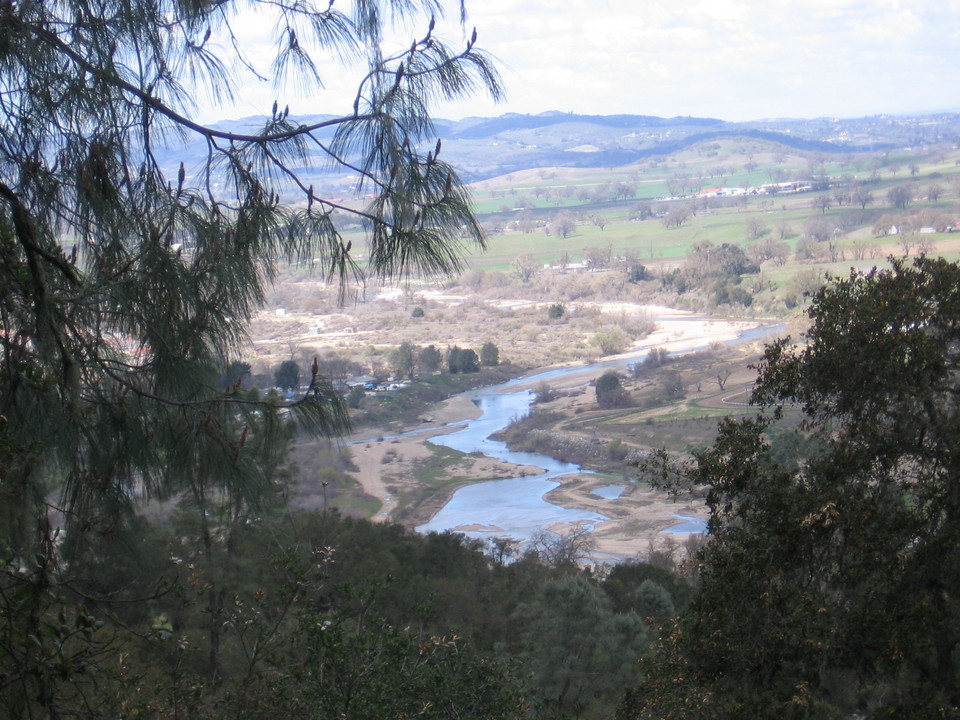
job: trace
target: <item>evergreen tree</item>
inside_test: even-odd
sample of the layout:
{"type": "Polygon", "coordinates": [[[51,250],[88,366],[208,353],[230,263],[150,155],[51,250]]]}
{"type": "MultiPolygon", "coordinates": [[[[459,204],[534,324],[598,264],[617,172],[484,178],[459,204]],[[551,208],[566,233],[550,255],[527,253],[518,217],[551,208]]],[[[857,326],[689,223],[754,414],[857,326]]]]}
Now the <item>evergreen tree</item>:
{"type": "Polygon", "coordinates": [[[251,364],[240,361],[233,361],[228,365],[224,371],[220,381],[221,387],[238,386],[248,381],[252,371],[251,364]]]}
{"type": "Polygon", "coordinates": [[[518,607],[514,619],[517,624],[516,647],[531,680],[530,692],[541,706],[538,714],[546,718],[579,718],[606,717],[611,709],[613,697],[634,678],[637,659],[648,643],[647,629],[635,613],[616,614],[602,589],[585,577],[570,575],[545,582],[532,598],[518,607]]]}
{"type": "Polygon", "coordinates": [[[299,385],[299,380],[300,372],[298,364],[293,360],[284,360],[277,368],[274,375],[275,386],[284,390],[295,390],[299,385]]]}
{"type": "Polygon", "coordinates": [[[628,403],[629,397],[623,388],[618,374],[613,369],[605,372],[596,380],[595,387],[596,397],[598,405],[603,408],[609,408],[622,407],[628,403]]]}
{"type": "Polygon", "coordinates": [[[465,349],[455,346],[449,349],[447,353],[447,363],[448,369],[451,374],[462,373],[469,373],[478,372],[480,368],[480,363],[476,352],[471,349],[465,349]]]}
{"type": "Polygon", "coordinates": [[[439,350],[433,345],[428,345],[420,350],[417,360],[417,365],[423,373],[429,374],[434,372],[439,369],[443,361],[443,357],[439,350]]]}
{"type": "MultiPolygon", "coordinates": [[[[59,612],[73,606],[62,593],[63,553],[81,553],[116,534],[142,498],[189,496],[211,542],[230,544],[235,529],[270,495],[289,432],[273,397],[259,400],[221,383],[222,369],[235,359],[246,321],[260,304],[276,259],[314,260],[342,282],[360,274],[332,213],[355,216],[369,232],[368,271],[377,276],[458,270],[460,242],[484,242],[456,173],[442,159],[427,105],[484,87],[499,97],[499,79],[473,37],[458,51],[431,35],[437,4],[429,0],[387,0],[353,3],[345,14],[329,3],[217,2],[36,2],[0,6],[0,138],[0,468],[0,545],[5,561],[0,597],[10,600],[0,616],[0,676],[5,677],[0,702],[11,717],[57,716],[91,707],[82,694],[97,686],[93,647],[68,647],[62,626],[80,643],[97,643],[87,611],[59,612]],[[237,96],[242,72],[257,80],[270,73],[280,88],[321,86],[323,61],[335,72],[358,69],[355,102],[312,124],[302,123],[279,101],[260,127],[246,131],[204,126],[190,118],[201,95],[227,101],[237,96]],[[321,197],[299,173],[320,163],[345,165],[359,178],[359,192],[376,198],[360,210],[321,197]],[[236,44],[231,25],[239,11],[254,12],[265,27],[274,27],[276,55],[270,68],[256,68],[251,54],[236,44]],[[380,47],[384,32],[399,19],[424,26],[404,51],[390,55],[380,47]],[[199,167],[189,167],[178,156],[181,141],[202,141],[207,155],[199,167]],[[223,507],[222,523],[209,510],[223,507]]],[[[306,393],[288,408],[309,431],[329,436],[345,429],[348,415],[314,363],[306,393]]],[[[209,605],[213,624],[224,606],[224,587],[209,605]]]]}
{"type": "Polygon", "coordinates": [[[479,359],[481,365],[489,367],[495,366],[499,364],[499,350],[495,343],[489,342],[485,342],[481,348],[479,359]]]}

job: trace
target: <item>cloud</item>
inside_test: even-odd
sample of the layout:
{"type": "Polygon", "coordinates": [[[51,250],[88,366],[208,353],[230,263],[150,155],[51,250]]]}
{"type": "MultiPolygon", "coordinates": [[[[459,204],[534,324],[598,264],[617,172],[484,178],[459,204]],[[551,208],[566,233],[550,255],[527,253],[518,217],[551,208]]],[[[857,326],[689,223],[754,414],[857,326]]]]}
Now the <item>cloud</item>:
{"type": "MultiPolygon", "coordinates": [[[[553,109],[598,114],[701,115],[733,120],[793,116],[846,116],[935,110],[953,104],[951,81],[959,65],[955,48],[960,38],[960,7],[940,0],[704,0],[569,0],[559,4],[551,0],[467,0],[467,28],[459,27],[459,3],[448,3],[449,17],[438,23],[437,32],[456,45],[476,26],[480,46],[501,60],[509,101],[500,107],[482,98],[440,107],[440,116],[488,115],[511,112],[535,113],[553,109]]],[[[342,112],[343,98],[351,98],[354,79],[337,72],[328,77],[327,91],[290,105],[311,112],[342,112]]],[[[248,106],[270,107],[273,91],[263,83],[249,83],[245,95],[248,106]]],[[[254,22],[243,26],[253,58],[267,57],[255,37],[264,30],[254,22]]],[[[416,28],[405,28],[397,33],[397,47],[409,42],[416,28]]]]}

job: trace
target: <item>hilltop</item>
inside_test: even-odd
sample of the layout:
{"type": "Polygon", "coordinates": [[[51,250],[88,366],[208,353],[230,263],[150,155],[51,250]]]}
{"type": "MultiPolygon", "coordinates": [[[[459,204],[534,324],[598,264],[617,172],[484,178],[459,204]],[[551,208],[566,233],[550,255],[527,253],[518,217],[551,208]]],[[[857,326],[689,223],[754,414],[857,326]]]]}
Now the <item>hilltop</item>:
{"type": "MultiPolygon", "coordinates": [[[[665,118],[641,115],[583,115],[552,111],[531,115],[510,113],[495,117],[470,117],[457,121],[435,120],[436,137],[443,141],[443,158],[459,169],[464,179],[474,182],[522,170],[551,167],[592,168],[620,167],[653,156],[679,152],[701,142],[738,137],[769,141],[799,152],[842,153],[872,152],[952,142],[960,135],[960,115],[954,113],[908,116],[885,115],[853,119],[822,118],[808,119],[774,119],[743,122],[730,122],[713,118],[681,117],[665,118]]],[[[357,178],[341,170],[333,173],[320,164],[307,175],[317,188],[336,195],[351,193],[357,178]]],[[[207,147],[198,142],[186,146],[167,149],[160,160],[175,171],[181,160],[189,168],[203,162],[207,147]]],[[[266,118],[250,117],[219,122],[214,126],[222,130],[251,131],[262,126],[266,118]]],[[[289,118],[306,126],[333,118],[327,115],[305,115],[289,118]]],[[[334,136],[332,129],[318,136],[330,141],[334,136]]]]}

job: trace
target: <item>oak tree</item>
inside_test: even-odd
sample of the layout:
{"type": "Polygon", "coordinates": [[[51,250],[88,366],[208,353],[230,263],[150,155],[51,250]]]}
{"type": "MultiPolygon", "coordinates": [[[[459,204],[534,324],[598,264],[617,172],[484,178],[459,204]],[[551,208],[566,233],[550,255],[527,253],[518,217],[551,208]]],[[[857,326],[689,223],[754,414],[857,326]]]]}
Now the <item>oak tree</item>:
{"type": "Polygon", "coordinates": [[[690,484],[708,489],[710,541],[696,558],[702,585],[684,618],[663,640],[646,671],[647,681],[624,701],[621,715],[634,718],[768,717],[790,708],[790,717],[951,717],[960,707],[960,527],[958,436],[960,421],[960,267],[940,259],[919,258],[912,262],[892,260],[890,269],[851,274],[818,290],[808,309],[812,326],[798,347],[783,338],[765,349],[754,398],[768,412],[750,419],[724,421],[715,445],[698,455],[685,476],[690,484]]]}

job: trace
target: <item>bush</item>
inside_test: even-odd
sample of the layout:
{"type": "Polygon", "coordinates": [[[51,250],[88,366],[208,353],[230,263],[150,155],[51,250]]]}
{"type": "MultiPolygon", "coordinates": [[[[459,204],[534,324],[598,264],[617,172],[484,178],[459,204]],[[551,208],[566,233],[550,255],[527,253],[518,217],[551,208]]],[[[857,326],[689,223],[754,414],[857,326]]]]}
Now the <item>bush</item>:
{"type": "Polygon", "coordinates": [[[607,454],[610,460],[617,462],[621,462],[626,459],[629,452],[629,446],[620,439],[614,439],[609,442],[607,448],[607,454]]]}
{"type": "Polygon", "coordinates": [[[667,348],[655,347],[650,349],[643,360],[630,364],[628,367],[632,375],[635,379],[643,376],[648,372],[667,364],[670,360],[669,356],[670,352],[667,348]]]}
{"type": "Polygon", "coordinates": [[[359,385],[352,387],[346,396],[346,404],[353,409],[359,409],[365,396],[365,392],[363,387],[359,385]]]}
{"type": "Polygon", "coordinates": [[[554,303],[549,306],[547,310],[547,315],[550,320],[558,320],[562,318],[565,313],[565,306],[560,303],[554,303]]]}
{"type": "Polygon", "coordinates": [[[451,374],[464,373],[474,373],[479,371],[480,367],[479,359],[476,352],[471,349],[464,349],[454,346],[447,352],[447,361],[448,369],[451,374]]]}
{"type": "Polygon", "coordinates": [[[416,307],[412,309],[411,316],[413,318],[420,318],[424,317],[425,313],[422,307],[416,307]]]}
{"type": "Polygon", "coordinates": [[[485,367],[492,367],[499,364],[499,351],[497,346],[491,342],[486,342],[481,348],[479,359],[481,365],[485,367]]]}
{"type": "Polygon", "coordinates": [[[540,404],[549,402],[555,399],[558,395],[555,389],[546,382],[545,381],[541,381],[534,390],[534,404],[540,404]]]}
{"type": "Polygon", "coordinates": [[[598,332],[592,338],[592,343],[599,348],[602,355],[610,355],[622,352],[626,343],[625,339],[619,331],[615,330],[598,332]]]}
{"type": "Polygon", "coordinates": [[[607,371],[597,379],[595,386],[597,402],[600,407],[605,408],[625,407],[629,401],[629,396],[622,387],[619,376],[614,370],[607,371]]]}

